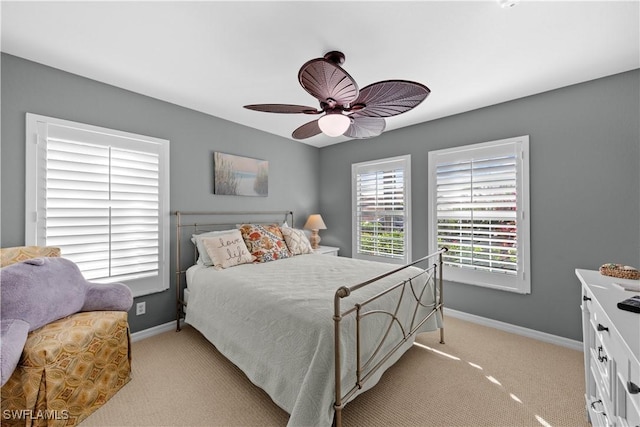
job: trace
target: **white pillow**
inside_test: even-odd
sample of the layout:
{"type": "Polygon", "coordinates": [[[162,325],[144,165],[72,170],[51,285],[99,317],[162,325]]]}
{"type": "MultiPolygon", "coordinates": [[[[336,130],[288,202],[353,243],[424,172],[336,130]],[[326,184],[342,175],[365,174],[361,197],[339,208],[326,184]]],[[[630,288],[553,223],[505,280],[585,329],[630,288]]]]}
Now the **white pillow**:
{"type": "Polygon", "coordinates": [[[281,230],[285,241],[289,249],[293,255],[308,254],[313,252],[310,242],[307,237],[304,231],[302,230],[289,227],[282,227],[281,230]]]}
{"type": "Polygon", "coordinates": [[[218,234],[214,236],[205,237],[201,239],[207,253],[212,261],[214,268],[219,269],[228,268],[237,265],[253,262],[256,258],[250,254],[245,243],[240,230],[233,230],[226,233],[218,234]]]}
{"type": "Polygon", "coordinates": [[[193,234],[191,240],[196,246],[198,251],[198,257],[197,264],[202,265],[208,266],[212,266],[213,262],[208,254],[206,249],[203,243],[202,244],[202,239],[215,236],[233,231],[234,229],[228,230],[220,230],[207,232],[199,234],[193,234]]]}

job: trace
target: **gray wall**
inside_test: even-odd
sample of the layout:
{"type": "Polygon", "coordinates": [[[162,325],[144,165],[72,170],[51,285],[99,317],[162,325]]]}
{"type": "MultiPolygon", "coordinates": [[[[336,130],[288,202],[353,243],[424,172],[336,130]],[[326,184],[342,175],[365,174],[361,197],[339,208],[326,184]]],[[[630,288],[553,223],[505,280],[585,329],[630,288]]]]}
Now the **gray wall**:
{"type": "MultiPolygon", "coordinates": [[[[99,126],[156,137],[170,140],[170,210],[291,210],[295,212],[296,226],[301,227],[307,215],[318,210],[319,149],[248,128],[201,113],[71,74],[3,53],[1,63],[2,128],[1,135],[1,216],[0,245],[4,247],[24,245],[25,185],[25,113],[29,112],[99,126]],[[269,160],[269,197],[213,196],[213,151],[219,151],[269,160]]],[[[175,316],[175,301],[174,274],[171,273],[172,290],[138,298],[136,302],[146,300],[147,314],[137,317],[133,309],[128,315],[133,332],[171,321],[175,316]]],[[[172,240],[172,260],[174,247],[172,240]]]]}
{"type": "MultiPolygon", "coordinates": [[[[322,232],[323,244],[340,246],[343,256],[351,254],[351,199],[350,176],[352,163],[406,154],[412,154],[412,179],[413,257],[427,255],[428,151],[522,135],[530,135],[531,238],[532,290],[531,295],[522,295],[456,283],[446,283],[445,303],[450,308],[576,340],[582,340],[579,283],[574,273],[575,268],[597,269],[604,262],[616,262],[640,266],[640,197],[639,70],[580,84],[386,133],[374,139],[355,141],[322,148],[320,155],[320,208],[329,229],[322,232]]],[[[430,108],[428,99],[418,108],[430,108]]]]}
{"type": "MultiPolygon", "coordinates": [[[[405,154],[412,154],[413,258],[427,254],[427,158],[430,150],[530,134],[532,267],[532,294],[521,295],[447,282],[445,304],[454,309],[578,340],[581,336],[578,282],[573,272],[576,267],[595,269],[606,261],[640,265],[640,137],[638,128],[640,79],[638,70],[386,133],[375,139],[350,142],[318,149],[231,123],[214,117],[14,57],[2,53],[1,203],[0,246],[24,245],[25,112],[29,112],[171,140],[171,210],[254,210],[293,209],[299,228],[309,213],[321,211],[329,229],[322,231],[323,244],[340,246],[342,255],[351,255],[351,210],[350,170],[352,163],[405,154]],[[212,195],[212,159],[214,150],[266,159],[270,165],[268,198],[218,196],[212,195]]],[[[147,315],[137,317],[129,313],[133,332],[172,321],[174,314],[173,273],[171,290],[137,299],[147,301],[147,315]]],[[[428,108],[428,98],[420,108],[428,108]]]]}

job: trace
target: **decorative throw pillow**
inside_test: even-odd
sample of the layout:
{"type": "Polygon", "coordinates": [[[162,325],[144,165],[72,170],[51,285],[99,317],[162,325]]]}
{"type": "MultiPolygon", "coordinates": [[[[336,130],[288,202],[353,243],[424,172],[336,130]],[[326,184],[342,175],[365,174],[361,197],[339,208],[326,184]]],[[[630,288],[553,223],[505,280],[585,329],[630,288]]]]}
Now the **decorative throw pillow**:
{"type": "Polygon", "coordinates": [[[278,225],[243,224],[240,228],[242,236],[251,255],[256,256],[256,262],[266,262],[280,259],[289,258],[291,254],[285,242],[278,225]]]}
{"type": "Polygon", "coordinates": [[[308,238],[303,230],[287,227],[281,229],[285,241],[289,249],[293,255],[307,254],[312,253],[312,248],[308,238]]]}
{"type": "Polygon", "coordinates": [[[197,264],[201,265],[210,266],[214,265],[212,260],[208,254],[206,249],[203,243],[203,239],[212,237],[230,232],[236,229],[230,229],[228,230],[220,230],[207,232],[199,234],[193,234],[191,240],[196,246],[198,251],[198,257],[197,264]]]}
{"type": "Polygon", "coordinates": [[[233,230],[226,233],[217,234],[216,236],[206,237],[201,239],[207,253],[212,261],[214,268],[219,269],[228,268],[237,265],[253,262],[255,257],[250,254],[245,243],[240,230],[233,230]]]}

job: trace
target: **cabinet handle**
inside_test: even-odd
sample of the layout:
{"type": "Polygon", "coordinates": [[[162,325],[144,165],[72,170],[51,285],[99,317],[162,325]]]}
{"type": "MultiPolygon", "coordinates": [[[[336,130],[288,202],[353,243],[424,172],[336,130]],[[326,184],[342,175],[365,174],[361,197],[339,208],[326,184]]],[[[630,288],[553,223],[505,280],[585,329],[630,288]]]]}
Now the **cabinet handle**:
{"type": "Polygon", "coordinates": [[[583,301],[591,301],[591,298],[586,296],[587,295],[583,295],[583,298],[582,296],[583,301]]]}
{"type": "Polygon", "coordinates": [[[593,409],[595,413],[602,414],[603,416],[607,416],[606,415],[604,411],[604,406],[602,400],[600,399],[601,400],[593,401],[590,406],[593,409]],[[602,406],[602,410],[597,410],[595,406],[597,404],[603,405],[602,406]]]}
{"type": "Polygon", "coordinates": [[[627,384],[627,388],[630,394],[636,394],[640,393],[640,387],[634,383],[630,381],[628,381],[627,384]]]}
{"type": "Polygon", "coordinates": [[[598,324],[597,326],[597,330],[600,331],[609,331],[609,328],[602,325],[603,324],[598,324]]]}
{"type": "Polygon", "coordinates": [[[603,348],[604,347],[600,346],[598,348],[598,359],[601,363],[602,362],[608,361],[608,358],[606,354],[602,355],[603,348]]]}

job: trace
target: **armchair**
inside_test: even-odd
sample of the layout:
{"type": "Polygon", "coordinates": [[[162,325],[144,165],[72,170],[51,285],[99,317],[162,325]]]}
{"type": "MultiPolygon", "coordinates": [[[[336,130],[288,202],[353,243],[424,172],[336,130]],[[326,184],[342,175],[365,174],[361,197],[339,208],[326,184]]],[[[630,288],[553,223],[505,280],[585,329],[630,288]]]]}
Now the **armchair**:
{"type": "Polygon", "coordinates": [[[73,263],[60,257],[58,248],[30,246],[26,247],[0,249],[0,261],[3,268],[1,280],[2,290],[2,324],[3,334],[2,357],[2,426],[72,426],[80,422],[102,405],[130,380],[131,367],[130,338],[126,311],[132,304],[131,292],[123,285],[112,287],[117,294],[116,303],[104,294],[104,289],[85,281],[73,263]],[[11,355],[4,346],[12,342],[25,343],[13,373],[6,367],[11,355]],[[31,298],[25,299],[20,297],[22,286],[31,298]],[[38,293],[37,304],[33,300],[33,293],[38,293]],[[12,341],[11,334],[20,339],[12,341]],[[22,338],[27,331],[26,342],[22,338]]]}

